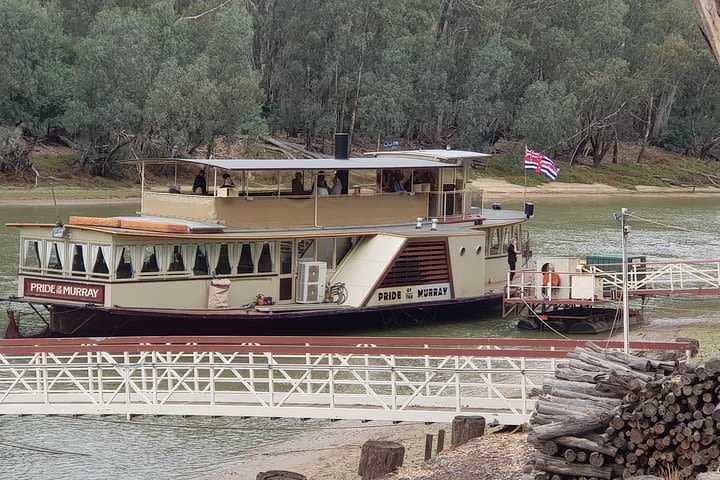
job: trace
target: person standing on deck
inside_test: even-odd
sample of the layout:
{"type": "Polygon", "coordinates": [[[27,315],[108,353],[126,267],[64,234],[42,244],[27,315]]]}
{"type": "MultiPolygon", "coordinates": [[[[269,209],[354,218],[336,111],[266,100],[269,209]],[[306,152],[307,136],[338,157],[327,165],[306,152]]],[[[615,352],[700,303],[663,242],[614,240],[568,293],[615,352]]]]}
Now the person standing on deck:
{"type": "Polygon", "coordinates": [[[193,188],[192,186],[193,193],[207,195],[207,185],[205,176],[205,172],[202,168],[194,179],[193,188]]]}
{"type": "Polygon", "coordinates": [[[514,237],[510,242],[508,249],[508,261],[510,273],[509,276],[510,281],[512,281],[515,275],[515,272],[517,260],[517,242],[514,237]]]}

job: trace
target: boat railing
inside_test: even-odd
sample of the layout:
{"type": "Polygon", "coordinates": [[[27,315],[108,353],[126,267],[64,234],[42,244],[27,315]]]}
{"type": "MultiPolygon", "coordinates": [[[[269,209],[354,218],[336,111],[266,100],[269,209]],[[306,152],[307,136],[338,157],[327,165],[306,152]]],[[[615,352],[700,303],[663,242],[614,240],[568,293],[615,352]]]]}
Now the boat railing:
{"type": "MultiPolygon", "coordinates": [[[[531,270],[516,270],[512,281],[508,272],[506,300],[519,299],[554,301],[575,301],[585,303],[616,301],[622,297],[623,278],[622,263],[595,265],[579,265],[577,270],[568,272],[531,270]]],[[[671,294],[714,295],[720,294],[720,260],[676,260],[673,261],[629,263],[627,281],[630,295],[636,297],[671,294]]]]}

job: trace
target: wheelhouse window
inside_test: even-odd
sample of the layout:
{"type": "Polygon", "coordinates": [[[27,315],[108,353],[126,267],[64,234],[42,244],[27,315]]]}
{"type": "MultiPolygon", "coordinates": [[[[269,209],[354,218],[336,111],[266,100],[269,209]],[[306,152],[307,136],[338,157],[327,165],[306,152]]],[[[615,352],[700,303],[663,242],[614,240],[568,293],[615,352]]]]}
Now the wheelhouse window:
{"type": "Polygon", "coordinates": [[[232,245],[228,244],[221,244],[219,247],[217,258],[214,271],[215,275],[228,275],[232,274],[232,263],[231,259],[232,251],[232,245]]]}
{"type": "Polygon", "coordinates": [[[167,271],[170,273],[186,272],[185,255],[185,245],[173,245],[167,248],[168,256],[167,271]]]}
{"type": "Polygon", "coordinates": [[[501,243],[500,238],[500,233],[501,233],[499,228],[493,228],[488,231],[486,250],[488,256],[499,255],[500,253],[500,247],[501,243]]]}
{"type": "Polygon", "coordinates": [[[87,271],[86,261],[88,256],[87,253],[88,248],[86,244],[71,244],[72,259],[71,260],[71,272],[75,275],[81,274],[85,274],[87,271]]]}
{"type": "Polygon", "coordinates": [[[42,267],[41,250],[41,240],[24,240],[23,267],[29,269],[39,269],[42,267]]]}
{"type": "Polygon", "coordinates": [[[109,275],[110,251],[110,246],[102,245],[91,245],[91,252],[92,272],[93,276],[105,277],[109,275]]]}
{"type": "Polygon", "coordinates": [[[248,243],[242,243],[239,247],[240,252],[239,257],[237,268],[237,273],[241,275],[244,274],[250,274],[254,273],[255,268],[254,259],[254,244],[248,243]]]}
{"type": "Polygon", "coordinates": [[[260,253],[258,261],[258,273],[270,273],[274,272],[274,258],[275,242],[260,242],[260,253]]]}
{"type": "Polygon", "coordinates": [[[116,248],[116,259],[117,263],[115,273],[116,279],[122,279],[133,278],[135,270],[134,265],[134,246],[124,246],[116,248]]]}
{"type": "Polygon", "coordinates": [[[47,261],[46,268],[49,270],[53,270],[62,271],[65,261],[65,244],[62,242],[57,242],[51,241],[47,243],[47,256],[46,254],[47,261]]]}
{"type": "Polygon", "coordinates": [[[141,261],[142,261],[140,273],[145,274],[160,273],[160,267],[158,261],[158,256],[159,256],[161,247],[156,245],[145,245],[141,247],[142,249],[142,254],[141,261]]]}
{"type": "Polygon", "coordinates": [[[193,256],[193,274],[197,276],[204,276],[210,274],[209,259],[208,255],[209,253],[208,245],[194,245],[193,247],[194,251],[193,256]]]}

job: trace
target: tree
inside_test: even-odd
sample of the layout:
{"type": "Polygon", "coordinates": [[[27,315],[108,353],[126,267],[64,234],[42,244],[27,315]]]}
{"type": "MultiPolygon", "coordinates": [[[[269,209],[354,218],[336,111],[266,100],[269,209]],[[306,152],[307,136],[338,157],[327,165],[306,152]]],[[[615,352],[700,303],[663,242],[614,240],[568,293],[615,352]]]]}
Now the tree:
{"type": "Polygon", "coordinates": [[[75,94],[75,86],[73,70],[66,62],[67,37],[63,33],[61,24],[55,12],[49,10],[34,0],[0,0],[0,50],[4,52],[4,61],[0,63],[0,120],[16,125],[22,123],[24,127],[34,132],[46,131],[49,126],[54,126],[75,94]]]}
{"type": "Polygon", "coordinates": [[[81,81],[81,96],[66,117],[67,124],[77,130],[86,143],[85,165],[100,175],[118,174],[116,159],[132,155],[166,155],[174,142],[191,148],[203,143],[211,145],[218,136],[231,136],[262,127],[259,117],[259,93],[256,74],[251,65],[249,44],[252,33],[250,21],[242,5],[218,10],[194,20],[181,20],[170,1],[160,1],[143,8],[121,8],[105,9],[99,13],[89,34],[79,45],[77,63],[81,81]]]}
{"type": "Polygon", "coordinates": [[[562,150],[570,145],[570,140],[578,128],[575,112],[578,104],[574,95],[567,93],[564,82],[546,82],[538,81],[529,86],[521,102],[521,106],[515,126],[515,132],[535,148],[550,150],[562,150]]]}

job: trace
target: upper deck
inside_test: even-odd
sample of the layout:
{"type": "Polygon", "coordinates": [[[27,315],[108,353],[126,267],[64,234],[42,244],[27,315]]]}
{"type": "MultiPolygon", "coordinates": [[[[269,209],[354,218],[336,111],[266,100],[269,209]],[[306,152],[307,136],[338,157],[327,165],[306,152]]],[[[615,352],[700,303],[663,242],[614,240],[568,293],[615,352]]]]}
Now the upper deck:
{"type": "Polygon", "coordinates": [[[231,229],[285,229],[385,225],[413,222],[417,219],[461,220],[468,218],[473,200],[479,203],[481,192],[467,188],[470,162],[474,159],[489,156],[481,153],[447,150],[408,152],[375,152],[366,157],[343,159],[146,159],[129,161],[139,165],[142,173],[142,216],[175,218],[219,224],[231,229]],[[145,181],[145,167],[158,164],[193,166],[205,172],[206,194],[188,193],[149,188],[145,181]],[[228,174],[233,187],[223,187],[223,173],[228,174]]]}

